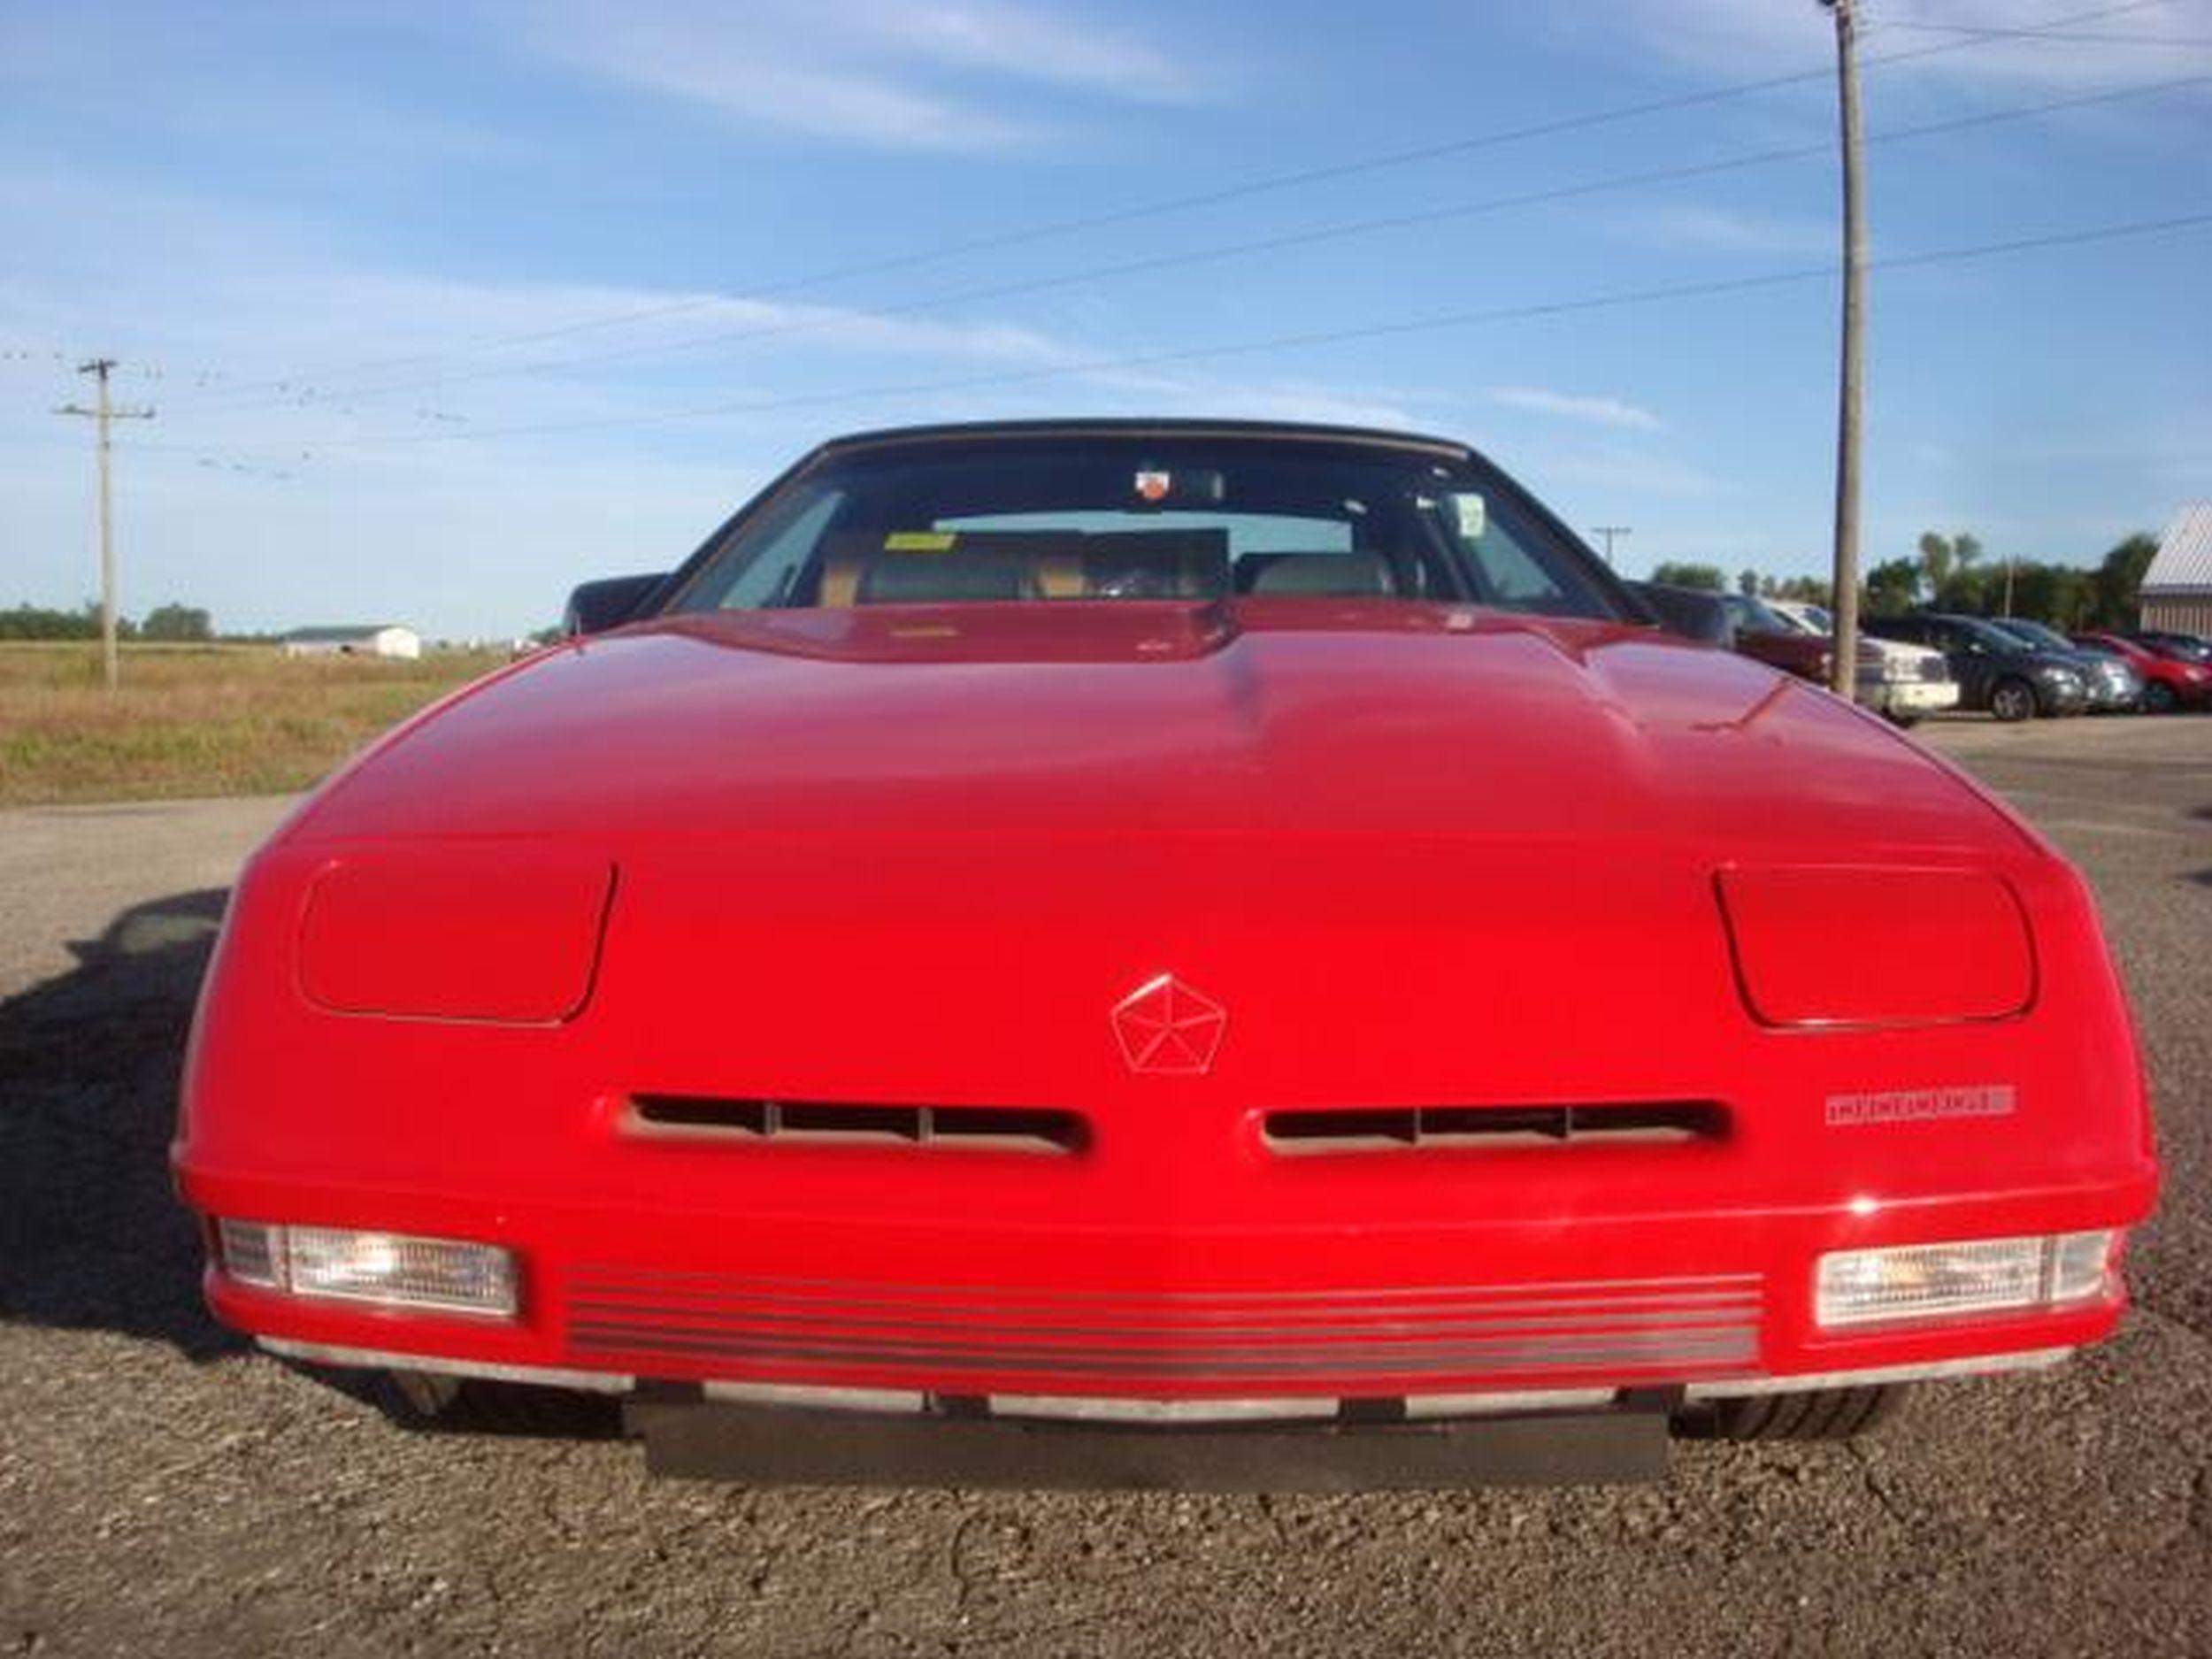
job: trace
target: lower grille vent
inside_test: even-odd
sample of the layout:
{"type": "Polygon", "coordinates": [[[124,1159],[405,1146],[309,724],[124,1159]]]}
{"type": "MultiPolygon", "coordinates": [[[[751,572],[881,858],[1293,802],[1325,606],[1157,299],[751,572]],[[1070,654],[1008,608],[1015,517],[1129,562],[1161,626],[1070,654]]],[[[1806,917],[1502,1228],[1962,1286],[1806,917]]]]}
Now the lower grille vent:
{"type": "Polygon", "coordinates": [[[1044,1109],[884,1105],[654,1094],[633,1097],[628,1119],[634,1131],[770,1142],[898,1145],[1065,1154],[1080,1151],[1087,1141],[1084,1120],[1073,1112],[1044,1109]]]}
{"type": "Polygon", "coordinates": [[[1283,1154],[1377,1151],[1417,1148],[1511,1148],[1594,1144],[1671,1144],[1725,1139],[1728,1114],[1718,1103],[1693,1102],[1509,1107],[1440,1107],[1279,1110],[1266,1114],[1263,1130],[1271,1149],[1283,1154]]]}
{"type": "Polygon", "coordinates": [[[557,1290],[570,1343],[644,1375],[659,1358],[672,1374],[920,1389],[960,1395],[1014,1392],[1089,1393],[1112,1383],[1236,1385],[1247,1395],[1279,1384],[1364,1394],[1548,1384],[1571,1379],[1617,1387],[1642,1376],[1738,1375],[1757,1363],[1764,1294],[1757,1274],[1721,1273],[1502,1284],[1258,1290],[1129,1286],[1115,1288],[988,1286],[752,1276],[603,1263],[572,1267],[557,1290]]]}

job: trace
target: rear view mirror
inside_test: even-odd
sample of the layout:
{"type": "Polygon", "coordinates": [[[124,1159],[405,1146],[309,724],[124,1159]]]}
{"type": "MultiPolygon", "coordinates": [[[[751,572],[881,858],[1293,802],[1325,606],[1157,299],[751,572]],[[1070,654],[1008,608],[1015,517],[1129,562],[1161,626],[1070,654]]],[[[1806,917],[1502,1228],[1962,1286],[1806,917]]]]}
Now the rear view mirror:
{"type": "Polygon", "coordinates": [[[579,585],[571,592],[563,621],[563,633],[571,637],[601,633],[627,622],[642,611],[645,603],[667,579],[664,572],[596,580],[579,585]]]}
{"type": "Polygon", "coordinates": [[[1735,632],[1720,595],[1710,590],[1632,580],[1624,584],[1641,600],[1664,630],[1699,642],[1732,648],[1735,632]]]}

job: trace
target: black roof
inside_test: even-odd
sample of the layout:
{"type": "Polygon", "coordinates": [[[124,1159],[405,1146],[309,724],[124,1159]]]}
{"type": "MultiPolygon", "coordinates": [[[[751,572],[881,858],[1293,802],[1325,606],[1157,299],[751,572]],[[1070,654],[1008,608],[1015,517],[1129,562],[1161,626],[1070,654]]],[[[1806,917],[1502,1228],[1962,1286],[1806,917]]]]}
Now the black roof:
{"type": "Polygon", "coordinates": [[[833,438],[818,446],[816,454],[849,449],[995,439],[1018,440],[1084,436],[1185,438],[1198,437],[1320,442],[1417,449],[1463,458],[1474,453],[1466,443],[1432,435],[1359,426],[1245,419],[1105,417],[941,423],[870,430],[833,438]]]}

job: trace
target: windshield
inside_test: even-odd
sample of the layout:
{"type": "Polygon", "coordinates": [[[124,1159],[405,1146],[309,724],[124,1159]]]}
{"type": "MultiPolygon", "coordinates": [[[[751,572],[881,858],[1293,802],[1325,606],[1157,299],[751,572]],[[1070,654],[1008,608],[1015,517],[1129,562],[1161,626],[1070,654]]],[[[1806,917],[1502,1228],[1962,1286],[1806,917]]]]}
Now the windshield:
{"type": "Polygon", "coordinates": [[[2044,624],[2024,618],[2009,618],[1997,624],[2001,628],[2030,643],[2044,649],[2077,654],[2081,649],[2044,624]]]}
{"type": "Polygon", "coordinates": [[[1792,633],[1821,637],[1833,633],[1833,625],[1829,614],[1819,606],[1805,603],[1770,605],[1770,610],[1792,633]]]}
{"type": "Polygon", "coordinates": [[[2022,650],[2027,642],[1988,620],[1978,618],[1959,617],[1947,619],[1953,626],[1989,649],[2004,654],[2014,654],[2022,650]]]}
{"type": "Polygon", "coordinates": [[[2166,634],[2152,637],[2150,641],[2153,649],[2171,659],[2202,664],[2212,664],[2212,644],[2192,636],[2166,634]]]}
{"type": "Polygon", "coordinates": [[[834,452],[743,516],[689,574],[672,604],[678,611],[914,603],[1209,598],[1234,595],[1456,601],[1548,615],[1612,618],[1623,614],[1591,560],[1502,477],[1477,465],[1410,449],[1295,439],[1059,435],[931,441],[834,452]]]}

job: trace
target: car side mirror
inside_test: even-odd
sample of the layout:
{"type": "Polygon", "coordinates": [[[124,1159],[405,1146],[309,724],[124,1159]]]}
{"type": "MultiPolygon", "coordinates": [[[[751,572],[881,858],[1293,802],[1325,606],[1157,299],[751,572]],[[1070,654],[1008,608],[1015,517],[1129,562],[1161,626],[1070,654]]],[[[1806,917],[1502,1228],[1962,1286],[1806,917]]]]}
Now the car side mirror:
{"type": "Polygon", "coordinates": [[[1640,600],[1663,630],[1690,640],[1726,648],[1732,646],[1736,634],[1725,605],[1717,595],[1705,590],[1631,580],[1624,584],[1640,600]]]}
{"type": "Polygon", "coordinates": [[[666,580],[665,572],[595,580],[578,586],[570,594],[563,620],[563,634],[572,637],[595,634],[622,625],[638,614],[646,601],[666,580]]]}

